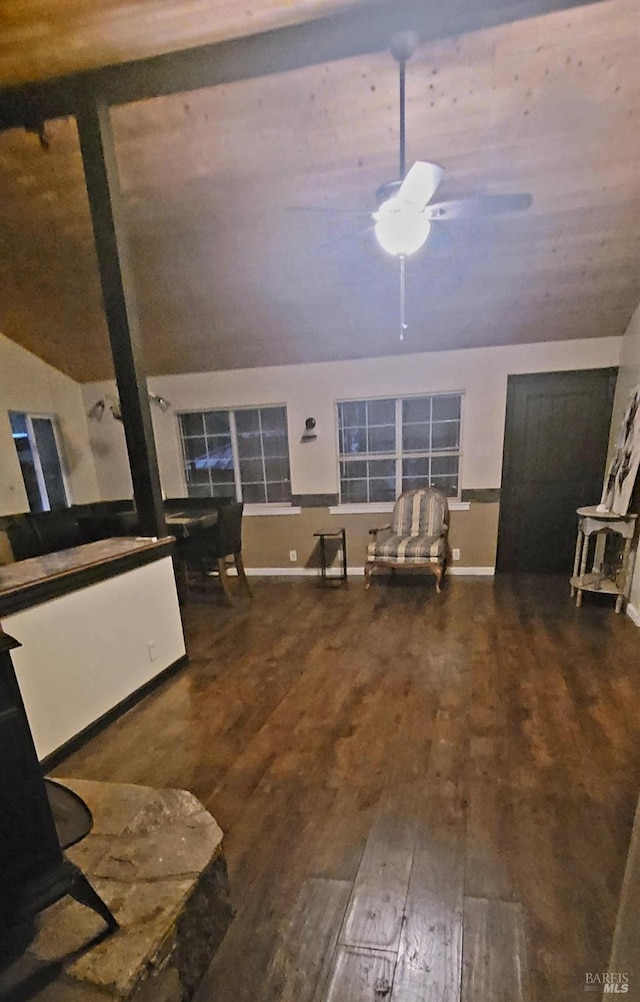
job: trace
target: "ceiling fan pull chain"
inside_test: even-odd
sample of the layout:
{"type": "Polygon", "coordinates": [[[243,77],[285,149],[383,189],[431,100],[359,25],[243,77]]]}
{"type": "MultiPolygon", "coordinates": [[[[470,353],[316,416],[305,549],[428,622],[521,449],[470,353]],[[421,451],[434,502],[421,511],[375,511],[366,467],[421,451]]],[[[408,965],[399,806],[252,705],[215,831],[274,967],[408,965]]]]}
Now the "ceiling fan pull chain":
{"type": "Polygon", "coordinates": [[[407,324],[405,322],[405,255],[399,255],[400,269],[400,335],[399,340],[404,342],[404,333],[407,328],[407,324]]]}

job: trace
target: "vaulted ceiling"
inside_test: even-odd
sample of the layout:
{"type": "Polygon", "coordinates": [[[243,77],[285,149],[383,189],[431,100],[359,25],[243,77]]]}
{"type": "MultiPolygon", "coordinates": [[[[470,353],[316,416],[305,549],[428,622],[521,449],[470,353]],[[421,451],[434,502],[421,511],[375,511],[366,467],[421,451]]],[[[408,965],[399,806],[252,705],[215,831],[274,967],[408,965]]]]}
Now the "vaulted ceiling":
{"type": "MultiPolygon", "coordinates": [[[[446,168],[438,197],[525,191],[535,199],[529,212],[481,221],[436,223],[425,247],[407,263],[407,323],[405,342],[399,340],[398,264],[379,248],[357,214],[332,210],[373,210],[375,188],[398,173],[397,67],[387,53],[376,53],[118,106],[113,117],[148,371],[157,374],[622,334],[640,298],[640,14],[636,0],[606,1],[420,45],[407,68],[407,160],[430,159],[446,168]]],[[[42,150],[35,135],[16,129],[0,134],[0,330],[78,380],[107,378],[112,372],[75,123],[64,117],[48,123],[49,150],[42,150]]],[[[17,83],[273,27],[340,7],[340,3],[265,1],[248,6],[228,2],[167,4],[161,17],[155,4],[48,0],[39,5],[41,21],[26,23],[23,4],[15,0],[0,13],[0,85],[17,83]]]]}

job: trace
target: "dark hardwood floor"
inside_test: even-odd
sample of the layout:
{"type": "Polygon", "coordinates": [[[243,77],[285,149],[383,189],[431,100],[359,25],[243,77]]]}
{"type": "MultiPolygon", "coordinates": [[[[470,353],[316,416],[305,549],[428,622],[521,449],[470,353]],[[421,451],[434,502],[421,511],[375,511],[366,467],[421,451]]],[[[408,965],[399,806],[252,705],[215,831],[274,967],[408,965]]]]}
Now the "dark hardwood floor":
{"type": "MultiPolygon", "coordinates": [[[[253,602],[230,609],[214,602],[188,605],[183,610],[191,665],[60,765],[57,775],[189,788],[223,826],[236,917],[198,996],[198,1002],[355,1002],[385,998],[391,1002],[565,1002],[584,998],[585,973],[606,970],[639,785],[640,749],[640,631],[596,596],[576,611],[565,579],[450,579],[439,597],[429,579],[391,585],[381,579],[367,592],[357,578],[345,588],[324,592],[309,581],[258,581],[253,602]]],[[[630,998],[640,997],[640,971],[632,973],[630,998]]]]}

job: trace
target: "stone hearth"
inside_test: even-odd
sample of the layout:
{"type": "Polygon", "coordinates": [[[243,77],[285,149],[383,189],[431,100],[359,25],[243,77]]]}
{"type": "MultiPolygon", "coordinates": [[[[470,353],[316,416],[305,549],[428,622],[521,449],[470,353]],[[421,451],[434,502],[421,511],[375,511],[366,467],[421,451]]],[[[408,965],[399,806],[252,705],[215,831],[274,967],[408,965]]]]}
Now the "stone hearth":
{"type": "Polygon", "coordinates": [[[62,779],[62,783],[83,797],[93,813],[94,825],[90,835],[67,852],[111,908],[121,927],[115,934],[100,940],[104,927],[98,915],[66,897],[40,915],[26,950],[0,977],[0,997],[41,1002],[88,1002],[111,999],[121,1002],[183,1002],[190,999],[212,959],[232,917],[220,827],[192,794],[181,790],[158,790],[145,787],[62,779]]]}

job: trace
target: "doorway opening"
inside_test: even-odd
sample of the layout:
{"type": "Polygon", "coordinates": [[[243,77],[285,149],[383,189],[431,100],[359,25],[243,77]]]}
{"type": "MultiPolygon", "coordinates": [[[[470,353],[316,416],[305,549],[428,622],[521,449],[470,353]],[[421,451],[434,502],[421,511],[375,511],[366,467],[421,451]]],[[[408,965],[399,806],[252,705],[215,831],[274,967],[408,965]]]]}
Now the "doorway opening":
{"type": "Polygon", "coordinates": [[[19,460],[24,483],[31,511],[37,512],[62,509],[68,507],[68,496],[61,458],[61,451],[55,417],[50,415],[38,415],[21,412],[9,412],[12,435],[19,460]]]}
{"type": "Polygon", "coordinates": [[[607,368],[510,376],[508,382],[497,562],[497,570],[501,572],[560,573],[570,574],[574,556],[578,507],[599,503],[604,480],[617,368],[607,368]]]}

